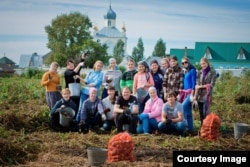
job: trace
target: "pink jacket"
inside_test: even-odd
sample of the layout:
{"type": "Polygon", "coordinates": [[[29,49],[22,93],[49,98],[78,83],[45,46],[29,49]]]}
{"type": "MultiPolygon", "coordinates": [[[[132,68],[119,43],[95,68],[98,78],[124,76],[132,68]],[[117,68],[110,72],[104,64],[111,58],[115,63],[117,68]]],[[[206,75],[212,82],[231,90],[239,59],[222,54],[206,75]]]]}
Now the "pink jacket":
{"type": "Polygon", "coordinates": [[[158,97],[156,97],[156,98],[152,100],[151,98],[145,103],[145,107],[143,113],[148,114],[149,116],[149,118],[154,118],[158,121],[156,122],[160,122],[161,121],[161,117],[163,105],[164,103],[162,99],[158,97]]]}

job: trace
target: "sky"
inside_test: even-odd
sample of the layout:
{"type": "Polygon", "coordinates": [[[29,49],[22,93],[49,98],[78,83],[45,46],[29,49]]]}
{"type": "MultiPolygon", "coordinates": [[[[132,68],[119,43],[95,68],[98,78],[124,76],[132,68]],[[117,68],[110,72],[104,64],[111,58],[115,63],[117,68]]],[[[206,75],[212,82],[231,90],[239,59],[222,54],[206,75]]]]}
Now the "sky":
{"type": "Polygon", "coordinates": [[[20,54],[31,54],[35,52],[41,55],[45,55],[50,51],[46,45],[48,41],[44,26],[51,25],[51,21],[59,15],[77,11],[88,16],[94,26],[95,25],[100,29],[104,27],[104,16],[108,11],[110,3],[113,10],[116,14],[116,28],[121,31],[122,26],[125,25],[127,37],[127,53],[131,54],[133,49],[137,44],[141,36],[144,46],[144,53],[145,57],[150,56],[154,49],[156,42],[161,38],[166,44],[166,53],[169,53],[171,48],[178,48],[182,49],[185,47],[194,48],[196,42],[250,42],[250,0],[210,0],[208,1],[202,0],[112,0],[0,0],[0,58],[6,56],[19,65],[20,54]]]}

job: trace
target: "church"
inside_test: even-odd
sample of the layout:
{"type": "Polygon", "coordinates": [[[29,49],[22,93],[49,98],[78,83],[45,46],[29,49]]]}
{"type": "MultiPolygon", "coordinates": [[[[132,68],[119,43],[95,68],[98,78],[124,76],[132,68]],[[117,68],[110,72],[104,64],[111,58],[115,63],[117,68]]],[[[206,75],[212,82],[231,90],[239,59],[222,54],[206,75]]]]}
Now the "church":
{"type": "Polygon", "coordinates": [[[107,51],[108,55],[112,55],[113,54],[113,50],[118,41],[119,40],[121,39],[124,43],[124,50],[126,54],[127,40],[126,33],[126,29],[124,25],[123,24],[122,31],[122,32],[117,29],[116,26],[116,14],[112,9],[110,4],[107,14],[104,15],[105,26],[102,29],[98,30],[98,27],[94,26],[93,28],[94,30],[94,35],[93,33],[94,40],[101,43],[101,44],[105,44],[108,46],[108,50],[107,51]]]}

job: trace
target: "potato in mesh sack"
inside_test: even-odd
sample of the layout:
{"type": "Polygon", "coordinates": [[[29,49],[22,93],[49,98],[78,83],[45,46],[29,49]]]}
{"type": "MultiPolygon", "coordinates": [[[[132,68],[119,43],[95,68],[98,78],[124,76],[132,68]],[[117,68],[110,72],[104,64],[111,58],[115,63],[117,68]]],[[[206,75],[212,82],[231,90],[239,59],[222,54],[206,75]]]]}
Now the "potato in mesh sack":
{"type": "Polygon", "coordinates": [[[135,161],[134,155],[133,150],[134,152],[134,143],[131,136],[126,132],[124,132],[116,135],[111,138],[108,143],[108,158],[107,163],[109,163],[121,161],[128,161],[132,162],[135,161]]]}
{"type": "Polygon", "coordinates": [[[206,116],[206,117],[203,121],[203,122],[200,133],[201,138],[203,138],[209,140],[209,141],[216,140],[219,138],[220,132],[219,134],[220,126],[221,122],[219,117],[216,114],[212,113],[211,113],[206,116]]]}

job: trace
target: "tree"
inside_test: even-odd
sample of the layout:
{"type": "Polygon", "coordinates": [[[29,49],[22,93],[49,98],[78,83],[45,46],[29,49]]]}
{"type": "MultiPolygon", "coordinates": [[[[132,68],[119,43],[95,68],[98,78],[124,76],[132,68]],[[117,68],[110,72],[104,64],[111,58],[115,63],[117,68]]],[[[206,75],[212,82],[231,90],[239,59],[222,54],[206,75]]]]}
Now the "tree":
{"type": "Polygon", "coordinates": [[[131,58],[136,62],[143,60],[144,60],[144,48],[142,38],[140,37],[137,44],[137,47],[134,47],[132,53],[131,58]]]}
{"type": "Polygon", "coordinates": [[[88,16],[82,15],[82,14],[78,12],[74,12],[74,13],[60,15],[53,19],[50,25],[45,26],[45,30],[48,34],[48,41],[47,46],[50,50],[51,48],[51,53],[49,55],[49,62],[54,61],[58,62],[60,66],[64,65],[68,58],[69,59],[76,59],[80,54],[84,48],[87,43],[90,43],[92,40],[91,34],[89,30],[92,26],[92,25],[88,16]]]}
{"type": "Polygon", "coordinates": [[[114,48],[113,52],[113,56],[116,60],[117,64],[120,64],[124,56],[125,51],[124,48],[125,43],[124,43],[120,38],[114,48]]]}
{"type": "Polygon", "coordinates": [[[165,51],[166,53],[166,43],[160,38],[157,42],[154,48],[154,50],[152,54],[154,56],[161,57],[165,57],[166,55],[165,51]]]}

